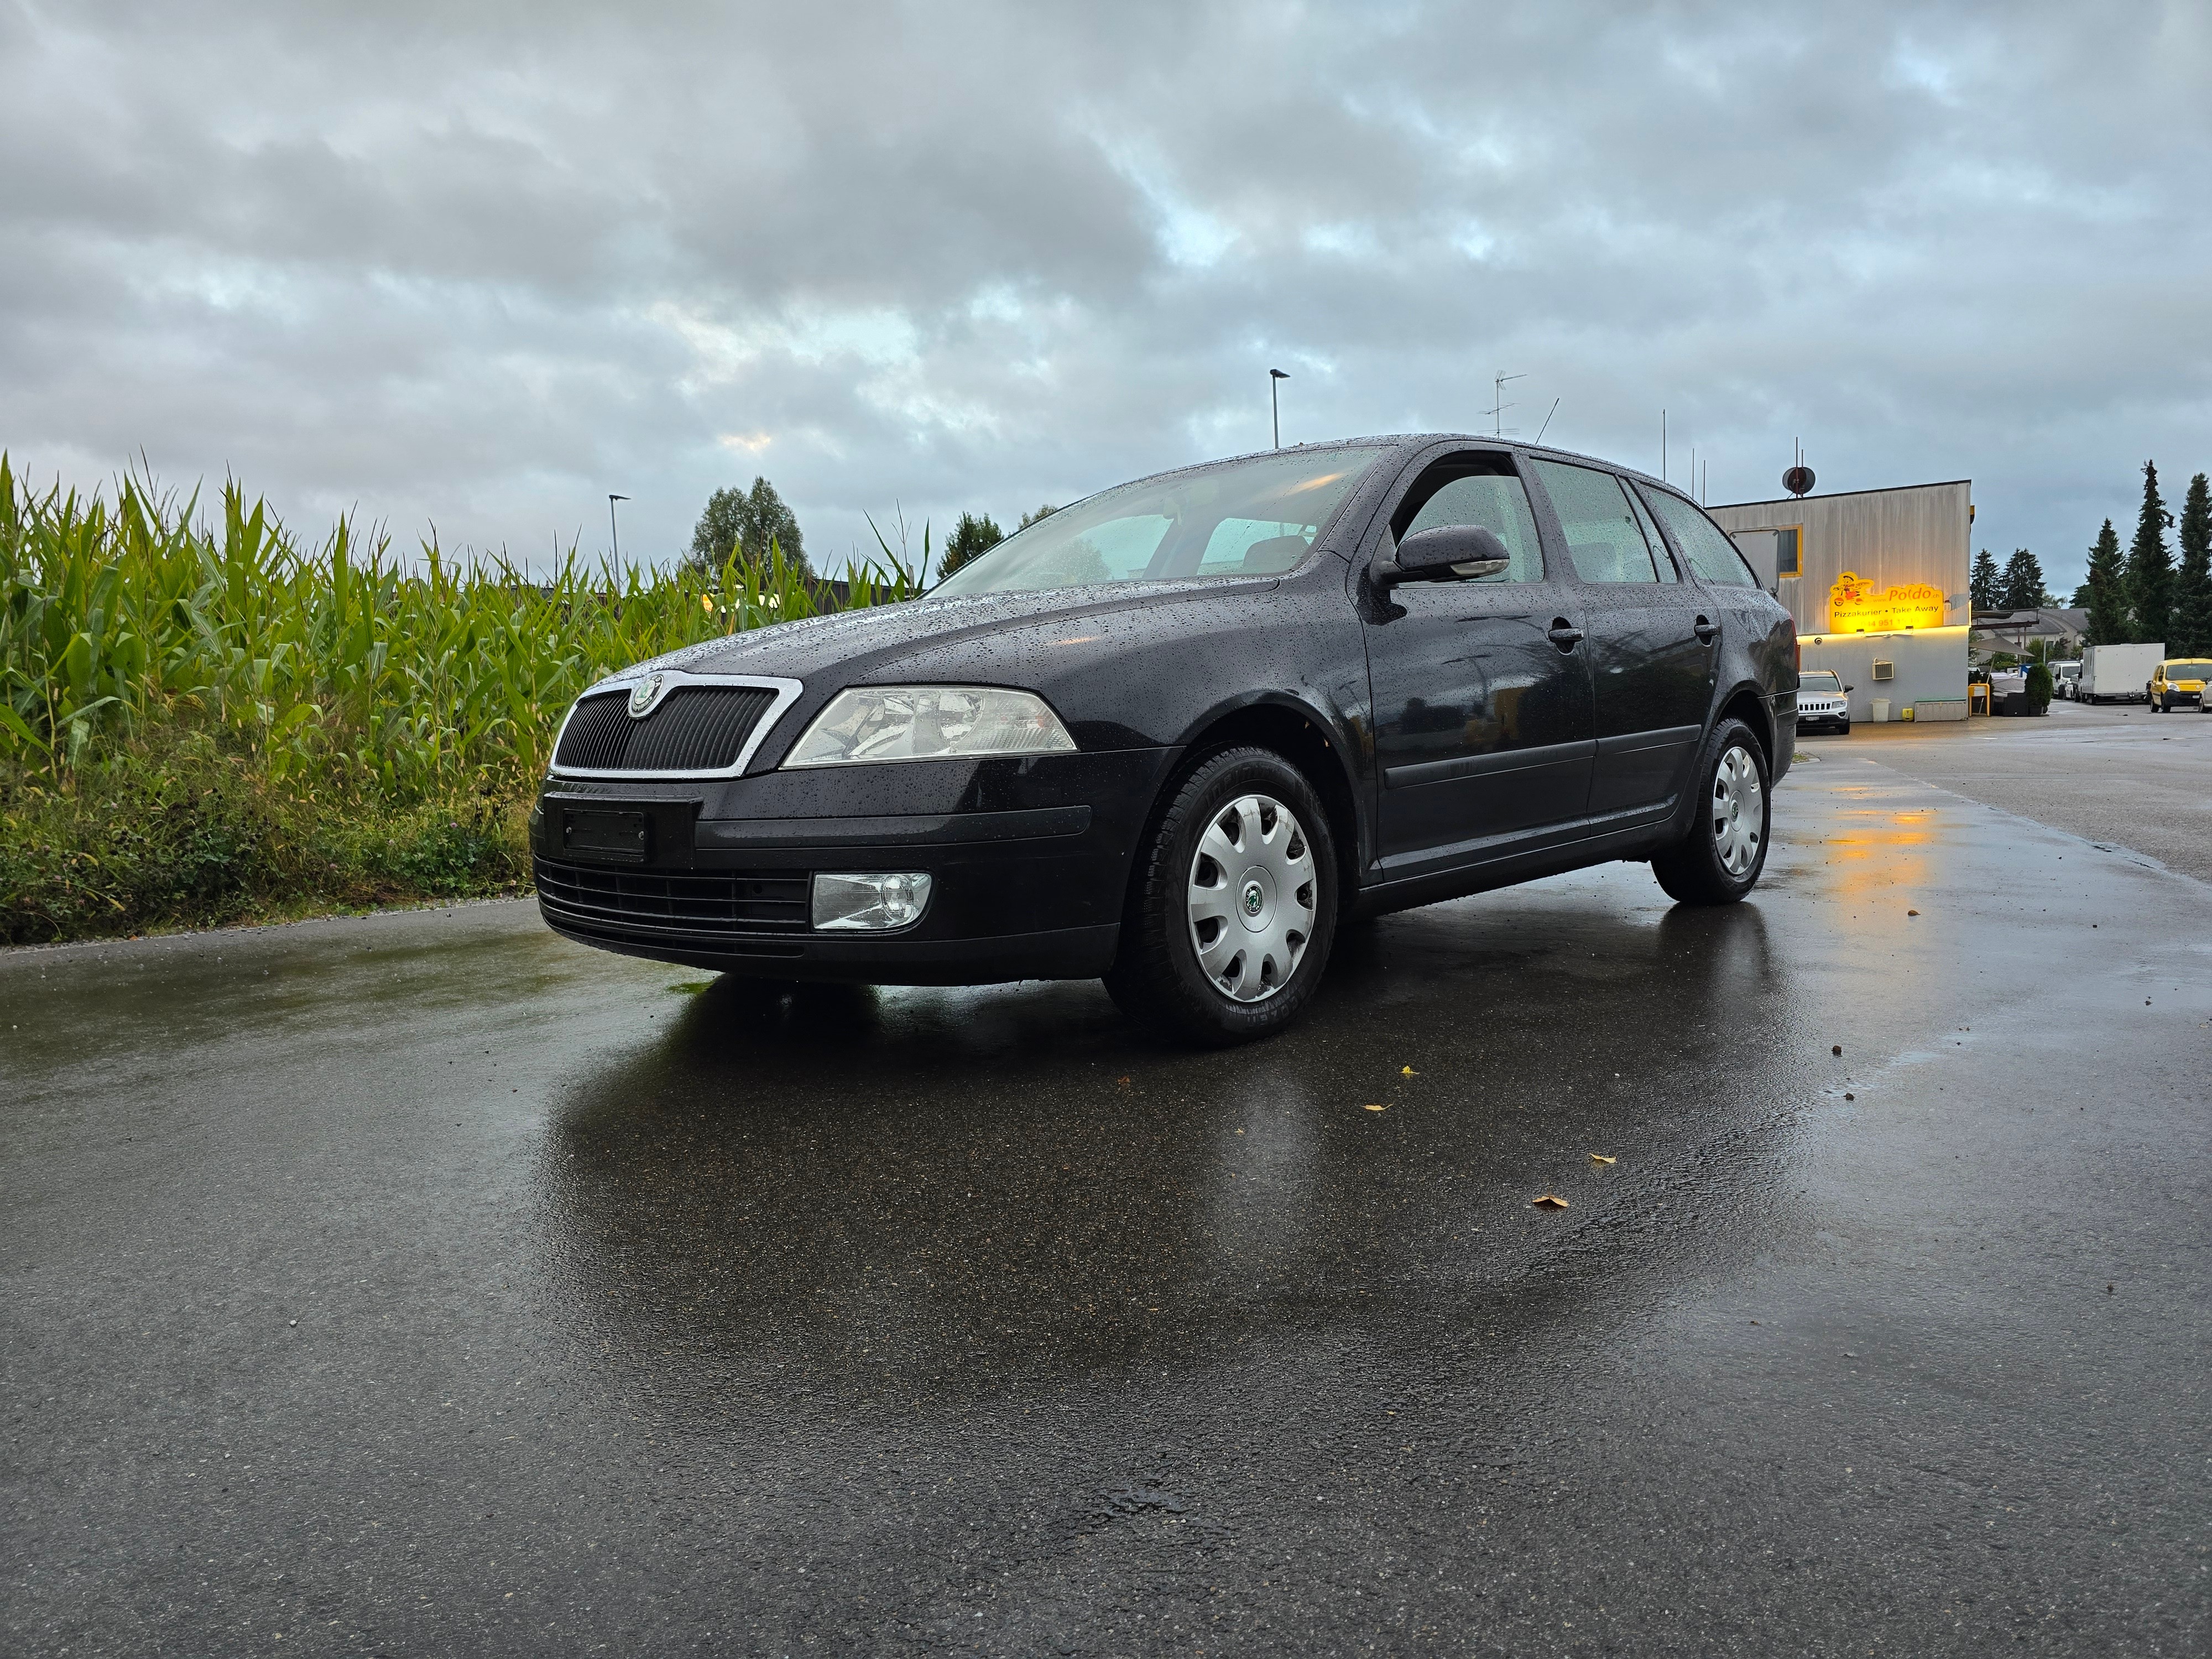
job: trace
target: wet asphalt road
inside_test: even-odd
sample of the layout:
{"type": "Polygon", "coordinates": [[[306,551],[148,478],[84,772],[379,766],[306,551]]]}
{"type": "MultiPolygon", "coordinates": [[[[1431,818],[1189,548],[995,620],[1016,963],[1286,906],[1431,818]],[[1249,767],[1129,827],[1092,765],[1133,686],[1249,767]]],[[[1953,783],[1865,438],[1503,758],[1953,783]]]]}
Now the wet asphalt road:
{"type": "Polygon", "coordinates": [[[1225,1055],[1140,1046],[1092,984],[817,994],[789,1005],[561,943],[515,905],[1,957],[6,1443],[0,1647],[21,1654],[684,1652],[2203,1654],[2212,1644],[2207,1089],[2212,1076],[2212,889],[1871,763],[1877,745],[1823,748],[1780,789],[1777,853],[1755,902],[1723,912],[1671,911],[1643,867],[1620,866],[1392,919],[1347,939],[1314,1017],[1282,1040],[1225,1055]]]}

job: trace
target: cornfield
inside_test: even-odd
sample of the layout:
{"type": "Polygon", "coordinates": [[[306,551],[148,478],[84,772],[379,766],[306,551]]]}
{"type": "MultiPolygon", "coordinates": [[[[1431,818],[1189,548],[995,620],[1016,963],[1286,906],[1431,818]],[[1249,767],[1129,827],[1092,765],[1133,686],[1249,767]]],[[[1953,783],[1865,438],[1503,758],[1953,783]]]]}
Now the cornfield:
{"type": "Polygon", "coordinates": [[[219,522],[202,518],[198,495],[181,498],[126,477],[113,496],[27,489],[0,456],[0,939],[49,938],[230,917],[317,892],[358,900],[471,889],[468,876],[410,883],[392,836],[476,830],[501,850],[483,886],[514,885],[521,867],[516,813],[544,768],[562,716],[579,691],[614,668],[696,641],[838,608],[906,598],[911,574],[848,569],[843,592],[805,580],[773,550],[759,562],[734,556],[715,573],[586,563],[573,549],[549,578],[532,577],[501,557],[455,559],[427,543],[418,561],[402,561],[382,538],[365,545],[343,520],[319,544],[304,544],[234,483],[223,488],[219,522]],[[200,882],[179,898],[152,866],[164,841],[161,816],[181,812],[200,827],[243,817],[259,860],[228,887],[200,882]],[[368,823],[386,825],[383,853],[332,855],[333,838],[368,823]]]}

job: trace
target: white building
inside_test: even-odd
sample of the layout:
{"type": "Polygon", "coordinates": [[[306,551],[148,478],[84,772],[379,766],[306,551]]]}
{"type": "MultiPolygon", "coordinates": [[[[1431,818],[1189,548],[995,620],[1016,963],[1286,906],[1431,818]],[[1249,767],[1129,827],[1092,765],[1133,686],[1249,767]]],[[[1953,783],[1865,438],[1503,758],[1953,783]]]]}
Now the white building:
{"type": "Polygon", "coordinates": [[[1876,719],[1879,704],[1891,719],[1963,719],[1966,712],[1971,611],[1968,585],[1972,507],[1970,480],[1734,504],[1708,508],[1796,622],[1802,668],[1832,668],[1850,687],[1853,720],[1876,719]]]}

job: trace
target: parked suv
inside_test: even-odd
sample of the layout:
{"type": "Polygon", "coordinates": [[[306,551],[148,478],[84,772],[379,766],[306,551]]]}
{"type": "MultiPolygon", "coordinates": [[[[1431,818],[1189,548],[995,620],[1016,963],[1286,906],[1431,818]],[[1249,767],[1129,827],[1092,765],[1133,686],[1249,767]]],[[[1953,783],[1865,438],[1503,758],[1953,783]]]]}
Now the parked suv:
{"type": "Polygon", "coordinates": [[[1851,726],[1847,695],[1854,688],[1843,684],[1835,672],[1826,670],[1806,670],[1800,674],[1796,702],[1796,728],[1798,732],[1828,731],[1848,734],[1851,726]]]}
{"type": "Polygon", "coordinates": [[[1338,441],[1193,467],[1106,490],[1019,531],[918,600],[732,635],[636,665],[588,690],[565,720],[530,827],[542,914],[562,934],[613,951],[765,978],[935,984],[1097,975],[1133,1016],[1205,1042],[1239,1042],[1280,1029],[1314,994],[1340,919],[1406,908],[1605,860],[1644,860],[1678,902],[1725,904],[1751,890],[1766,855],[1771,788],[1790,764],[1796,690],[1794,627],[1714,522],[1669,484],[1588,458],[1479,437],[1445,435],[1338,441]]]}

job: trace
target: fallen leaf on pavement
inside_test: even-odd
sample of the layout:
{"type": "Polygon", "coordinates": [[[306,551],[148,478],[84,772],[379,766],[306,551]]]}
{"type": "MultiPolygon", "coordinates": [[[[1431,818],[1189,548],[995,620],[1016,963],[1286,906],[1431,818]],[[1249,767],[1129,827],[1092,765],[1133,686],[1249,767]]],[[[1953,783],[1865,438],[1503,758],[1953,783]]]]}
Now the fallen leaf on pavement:
{"type": "Polygon", "coordinates": [[[1921,913],[1916,909],[1908,909],[1908,916],[1917,917],[1921,913]]]}
{"type": "Polygon", "coordinates": [[[1364,1106],[1364,1109],[1371,1112],[1382,1112],[1388,1109],[1387,1104],[1369,1103],[1364,1106]]]}
{"type": "Polygon", "coordinates": [[[1593,1162],[1601,1165],[1610,1166],[1616,1163],[1616,1158],[1591,1152],[1589,1156],[1593,1162]]]}
{"type": "Polygon", "coordinates": [[[1568,1201],[1549,1194],[1546,1194],[1538,1197],[1532,1201],[1532,1207],[1561,1210],[1570,1207],[1568,1201]]]}
{"type": "Polygon", "coordinates": [[[1401,1075],[1411,1077],[1419,1075],[1409,1066],[1401,1066],[1401,1075]]]}

